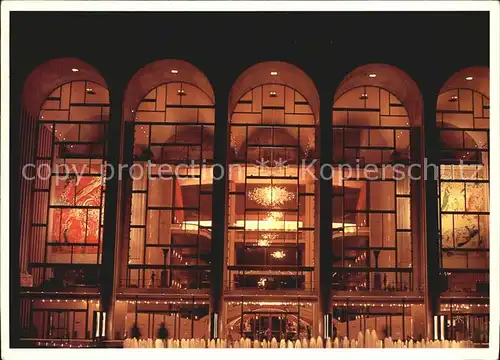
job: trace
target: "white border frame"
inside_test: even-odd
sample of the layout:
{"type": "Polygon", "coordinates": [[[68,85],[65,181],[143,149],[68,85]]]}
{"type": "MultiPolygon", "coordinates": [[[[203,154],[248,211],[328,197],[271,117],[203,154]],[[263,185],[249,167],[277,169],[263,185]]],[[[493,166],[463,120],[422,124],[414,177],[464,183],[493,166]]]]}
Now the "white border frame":
{"type": "MultiPolygon", "coordinates": [[[[490,198],[500,200],[500,136],[499,105],[500,101],[499,76],[500,61],[499,56],[499,4],[495,1],[312,1],[308,2],[288,1],[150,1],[4,1],[1,5],[1,136],[0,140],[1,152],[0,240],[1,260],[1,307],[3,311],[1,318],[2,359],[30,359],[36,356],[53,360],[60,359],[86,359],[90,356],[108,357],[115,355],[128,359],[135,359],[144,355],[150,358],[162,358],[180,356],[202,356],[208,358],[235,357],[254,360],[255,356],[270,358],[284,355],[283,349],[258,351],[245,349],[220,350],[170,349],[166,351],[157,351],[145,349],[130,349],[126,351],[109,349],[9,349],[9,314],[8,310],[9,298],[9,220],[9,107],[10,103],[9,92],[10,85],[9,76],[9,11],[150,11],[282,11],[394,11],[489,11],[490,15],[490,155],[493,160],[490,164],[490,198]]],[[[299,349],[300,356],[361,358],[365,356],[388,359],[420,359],[425,356],[435,357],[444,355],[458,359],[497,359],[499,343],[499,307],[500,201],[491,201],[490,216],[490,347],[486,349],[386,349],[336,349],[332,351],[317,349],[299,349]]]]}

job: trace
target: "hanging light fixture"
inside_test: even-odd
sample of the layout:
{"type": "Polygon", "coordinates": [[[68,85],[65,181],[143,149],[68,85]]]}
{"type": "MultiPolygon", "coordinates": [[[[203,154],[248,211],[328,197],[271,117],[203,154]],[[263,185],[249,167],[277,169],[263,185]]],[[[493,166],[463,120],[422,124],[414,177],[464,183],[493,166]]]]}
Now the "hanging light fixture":
{"type": "Polygon", "coordinates": [[[272,211],[268,213],[265,219],[265,221],[278,221],[283,219],[284,215],[284,213],[279,211],[272,211]]]}
{"type": "Polygon", "coordinates": [[[286,255],[286,254],[283,250],[279,250],[274,252],[270,255],[274,258],[277,259],[283,259],[286,255]]]}
{"type": "Polygon", "coordinates": [[[257,246],[262,247],[269,247],[273,239],[274,241],[277,237],[277,235],[273,233],[265,233],[263,234],[262,234],[260,239],[258,239],[257,244],[257,246]]]}
{"type": "Polygon", "coordinates": [[[268,186],[258,187],[253,189],[249,194],[249,198],[254,201],[261,205],[266,206],[281,206],[286,202],[294,199],[295,195],[284,187],[269,185],[268,186]]]}

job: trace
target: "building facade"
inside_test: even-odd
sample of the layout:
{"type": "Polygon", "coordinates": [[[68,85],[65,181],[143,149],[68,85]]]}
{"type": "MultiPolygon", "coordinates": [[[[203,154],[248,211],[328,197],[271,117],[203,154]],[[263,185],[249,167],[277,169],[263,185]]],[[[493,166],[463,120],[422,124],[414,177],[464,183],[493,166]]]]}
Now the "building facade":
{"type": "MultiPolygon", "coordinates": [[[[463,28],[457,17],[433,22],[419,41],[409,36],[405,57],[386,38],[378,50],[373,44],[358,52],[341,51],[356,41],[356,35],[335,35],[349,20],[339,17],[326,37],[310,44],[304,36],[271,33],[277,21],[269,14],[262,30],[250,44],[262,46],[236,53],[223,38],[208,43],[187,31],[196,41],[161,42],[156,31],[128,60],[124,46],[110,44],[131,34],[122,19],[108,20],[117,27],[105,36],[109,49],[92,46],[95,37],[82,35],[78,45],[55,45],[48,39],[46,50],[14,68],[11,144],[20,148],[11,162],[14,170],[12,215],[18,219],[11,231],[12,284],[10,313],[21,320],[10,332],[17,344],[33,346],[62,342],[83,344],[102,335],[111,342],[140,332],[143,337],[154,337],[164,323],[171,338],[300,338],[314,336],[352,336],[369,328],[394,339],[442,338],[488,343],[489,329],[489,78],[487,48],[466,52],[455,47],[457,40],[431,32],[444,24],[461,34],[470,31],[474,39],[487,35],[473,17],[463,28]],[[290,44],[272,48],[277,38],[290,44]],[[411,62],[411,56],[425,57],[411,62]]],[[[98,34],[107,23],[92,22],[90,34],[98,34]]],[[[382,19],[374,17],[369,24],[385,30],[382,19]]],[[[162,25],[137,30],[144,36],[162,25]]],[[[194,24],[195,16],[174,23],[194,24]]],[[[392,33],[397,43],[402,36],[392,33]]]]}

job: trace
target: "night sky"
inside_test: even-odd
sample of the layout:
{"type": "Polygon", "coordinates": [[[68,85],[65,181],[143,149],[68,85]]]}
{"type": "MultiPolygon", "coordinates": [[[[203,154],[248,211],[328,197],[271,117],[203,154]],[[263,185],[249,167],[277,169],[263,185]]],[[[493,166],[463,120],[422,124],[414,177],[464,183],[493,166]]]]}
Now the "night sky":
{"type": "Polygon", "coordinates": [[[33,68],[46,60],[60,56],[74,56],[86,61],[102,72],[118,68],[129,78],[141,67],[152,61],[165,58],[179,58],[191,62],[210,76],[227,77],[230,82],[248,67],[260,61],[273,60],[288,61],[300,67],[314,79],[329,77],[334,71],[346,74],[359,65],[374,62],[381,62],[396,65],[408,73],[418,84],[421,77],[438,77],[444,81],[454,72],[465,66],[487,66],[489,58],[489,14],[485,12],[355,12],[351,13],[321,12],[294,13],[167,13],[37,12],[11,13],[11,75],[13,80],[22,82],[33,68]]]}

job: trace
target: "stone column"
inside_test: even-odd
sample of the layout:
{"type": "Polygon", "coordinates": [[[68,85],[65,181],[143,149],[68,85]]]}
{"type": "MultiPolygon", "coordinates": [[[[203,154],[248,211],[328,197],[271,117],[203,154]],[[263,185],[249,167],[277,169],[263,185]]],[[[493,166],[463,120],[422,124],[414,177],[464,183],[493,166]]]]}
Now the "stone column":
{"type": "Polygon", "coordinates": [[[228,101],[229,87],[223,86],[215,88],[215,96],[216,100],[215,109],[214,161],[213,197],[212,200],[212,230],[211,271],[210,314],[210,338],[216,338],[221,337],[221,312],[223,308],[224,264],[226,256],[227,221],[228,175],[228,153],[229,135],[230,129],[228,115],[228,101]]]}
{"type": "Polygon", "coordinates": [[[322,331],[323,337],[331,336],[332,328],[331,316],[332,310],[332,254],[333,250],[332,237],[332,222],[333,218],[332,209],[332,170],[331,165],[333,161],[332,111],[333,93],[326,85],[320,93],[320,116],[316,138],[320,140],[316,145],[317,152],[319,149],[319,161],[320,167],[323,167],[323,172],[318,168],[316,176],[320,179],[318,183],[319,191],[319,201],[317,201],[317,225],[319,223],[319,247],[316,253],[319,254],[319,278],[319,312],[321,317],[322,331]],[[324,321],[328,321],[327,325],[324,321]]]}
{"type": "Polygon", "coordinates": [[[438,91],[424,91],[424,114],[423,123],[424,135],[422,145],[424,152],[424,173],[426,177],[424,184],[425,203],[424,207],[425,213],[425,228],[424,249],[426,266],[425,267],[425,293],[426,335],[429,339],[433,339],[433,317],[439,313],[440,279],[439,272],[440,236],[438,230],[438,224],[439,220],[437,191],[439,171],[439,137],[436,126],[436,108],[438,91]]]}
{"type": "Polygon", "coordinates": [[[10,197],[9,208],[11,218],[9,246],[9,271],[10,279],[9,283],[10,319],[9,333],[10,347],[19,347],[21,334],[20,285],[20,273],[24,270],[22,265],[24,257],[28,261],[28,255],[26,251],[22,252],[23,246],[29,240],[22,234],[28,234],[30,223],[22,219],[27,210],[31,210],[25,205],[31,201],[32,183],[22,178],[21,172],[24,165],[33,161],[35,149],[33,145],[34,137],[22,131],[30,130],[35,135],[36,119],[28,114],[19,104],[19,95],[22,89],[17,89],[14,81],[12,81],[9,124],[10,128],[11,152],[9,173],[11,199],[10,197]]]}
{"type": "Polygon", "coordinates": [[[122,184],[119,180],[118,168],[122,161],[123,147],[124,128],[122,120],[122,102],[125,85],[120,82],[111,82],[109,87],[110,95],[110,117],[107,130],[107,161],[108,165],[107,172],[104,218],[104,224],[102,244],[102,255],[100,271],[100,310],[106,313],[105,323],[106,329],[106,340],[110,340],[114,339],[114,310],[116,299],[116,290],[118,283],[119,264],[116,260],[119,247],[117,244],[123,236],[123,223],[121,207],[121,198],[122,184]],[[114,174],[109,173],[112,166],[114,174]]]}

